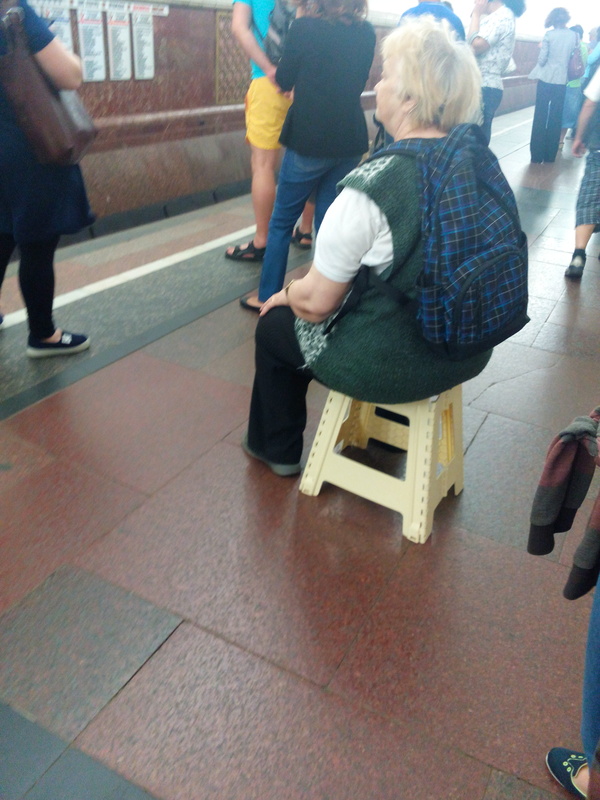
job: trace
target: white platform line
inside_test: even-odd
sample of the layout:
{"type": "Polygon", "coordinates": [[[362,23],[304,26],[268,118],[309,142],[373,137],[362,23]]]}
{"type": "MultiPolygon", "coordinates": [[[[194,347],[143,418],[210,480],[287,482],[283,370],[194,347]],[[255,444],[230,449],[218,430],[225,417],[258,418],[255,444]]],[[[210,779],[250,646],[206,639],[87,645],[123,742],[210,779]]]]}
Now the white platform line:
{"type": "Polygon", "coordinates": [[[492,133],[492,138],[494,138],[502,135],[517,128],[521,127],[525,125],[531,125],[531,119],[529,119],[511,126],[499,131],[492,133]]]}
{"type": "MultiPolygon", "coordinates": [[[[121,285],[177,264],[226,244],[233,239],[241,239],[255,232],[255,226],[252,225],[189,249],[178,252],[166,257],[132,269],[114,276],[98,281],[56,297],[52,308],[57,309],[117,286],[121,285]]],[[[5,315],[3,328],[7,328],[22,323],[27,319],[25,309],[5,315]]]]}

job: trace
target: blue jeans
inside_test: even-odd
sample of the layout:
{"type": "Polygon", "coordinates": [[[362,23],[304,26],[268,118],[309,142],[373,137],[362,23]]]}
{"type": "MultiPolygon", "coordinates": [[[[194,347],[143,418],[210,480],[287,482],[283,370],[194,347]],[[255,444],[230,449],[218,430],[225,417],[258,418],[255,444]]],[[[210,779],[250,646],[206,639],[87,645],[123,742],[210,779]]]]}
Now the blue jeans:
{"type": "Polygon", "coordinates": [[[259,290],[259,299],[262,303],[282,288],[287,266],[288,251],[294,227],[309,197],[315,191],[315,229],[317,233],[326,211],[336,197],[336,185],[344,177],[359,163],[360,156],[349,158],[318,158],[300,155],[288,149],[283,158],[279,175],[277,193],[273,212],[269,225],[266,253],[263,262],[259,290]]]}
{"type": "Polygon", "coordinates": [[[589,765],[593,763],[594,752],[600,740],[600,585],[595,590],[593,603],[589,623],[583,685],[583,696],[581,734],[583,746],[589,765]]]}

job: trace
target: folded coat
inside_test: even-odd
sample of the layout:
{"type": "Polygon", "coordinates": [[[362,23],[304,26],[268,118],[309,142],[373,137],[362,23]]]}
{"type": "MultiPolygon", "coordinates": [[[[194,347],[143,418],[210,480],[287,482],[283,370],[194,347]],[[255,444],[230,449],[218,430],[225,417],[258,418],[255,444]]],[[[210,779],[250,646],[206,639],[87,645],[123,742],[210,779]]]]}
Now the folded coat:
{"type": "MultiPolygon", "coordinates": [[[[554,547],[554,534],[570,530],[577,511],[585,498],[590,487],[596,466],[600,466],[598,431],[600,420],[600,405],[587,417],[578,417],[554,438],[549,448],[540,481],[533,502],[527,551],[532,554],[543,555],[550,553],[554,547]]],[[[566,599],[575,599],[584,595],[596,585],[600,568],[600,491],[594,504],[584,536],[574,555],[572,568],[563,592],[566,599]]]]}

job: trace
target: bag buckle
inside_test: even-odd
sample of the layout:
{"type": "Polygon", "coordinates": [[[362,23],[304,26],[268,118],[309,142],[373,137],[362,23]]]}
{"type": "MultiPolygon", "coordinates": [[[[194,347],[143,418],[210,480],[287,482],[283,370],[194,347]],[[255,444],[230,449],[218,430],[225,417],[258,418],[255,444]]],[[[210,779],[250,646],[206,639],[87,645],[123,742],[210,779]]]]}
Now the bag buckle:
{"type": "Polygon", "coordinates": [[[3,17],[2,17],[1,21],[3,25],[10,24],[13,18],[19,23],[23,23],[24,19],[24,9],[19,6],[15,6],[8,9],[3,17]]]}

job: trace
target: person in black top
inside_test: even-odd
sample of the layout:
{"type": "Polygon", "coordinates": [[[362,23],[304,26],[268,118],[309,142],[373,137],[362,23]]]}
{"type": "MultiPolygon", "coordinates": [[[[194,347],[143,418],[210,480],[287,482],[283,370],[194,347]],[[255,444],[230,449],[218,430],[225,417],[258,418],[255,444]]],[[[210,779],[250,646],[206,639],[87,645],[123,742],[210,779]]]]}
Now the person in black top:
{"type": "Polygon", "coordinates": [[[360,98],[369,75],[375,49],[375,31],[366,20],[366,1],[360,0],[300,0],[298,15],[289,30],[282,59],[277,69],[276,80],[283,91],[293,90],[294,101],[287,114],[280,140],[287,149],[282,162],[274,210],[270,224],[258,295],[241,298],[243,308],[259,311],[262,303],[282,288],[287,264],[287,256],[294,226],[308,198],[315,192],[316,199],[315,226],[317,233],[325,212],[336,197],[336,184],[356,166],[368,148],[368,133],[360,98]]]}

